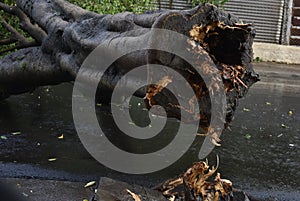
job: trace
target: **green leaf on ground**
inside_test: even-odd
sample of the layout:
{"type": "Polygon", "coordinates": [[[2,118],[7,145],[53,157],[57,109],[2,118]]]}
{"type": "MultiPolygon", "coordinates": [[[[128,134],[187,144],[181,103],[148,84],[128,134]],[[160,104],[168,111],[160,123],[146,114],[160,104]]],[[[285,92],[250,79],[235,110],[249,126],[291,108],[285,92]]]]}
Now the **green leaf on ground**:
{"type": "Polygon", "coordinates": [[[267,105],[271,105],[271,103],[269,102],[264,103],[267,105]]]}
{"type": "Polygon", "coordinates": [[[10,134],[15,135],[20,135],[22,133],[19,131],[17,132],[13,132],[10,134]]]}
{"type": "Polygon", "coordinates": [[[250,112],[251,110],[247,108],[244,107],[243,110],[245,112],[250,112]]]}
{"type": "Polygon", "coordinates": [[[61,135],[56,138],[60,139],[64,139],[64,134],[61,134],[61,135]]]}
{"type": "Polygon", "coordinates": [[[0,139],[5,140],[9,139],[5,136],[0,136],[0,139]]]}
{"type": "Polygon", "coordinates": [[[283,128],[287,128],[287,126],[286,125],[282,123],[281,126],[283,128]]]}
{"type": "Polygon", "coordinates": [[[251,139],[252,135],[251,137],[251,133],[250,135],[249,133],[245,135],[245,137],[247,140],[251,139]]]}
{"type": "Polygon", "coordinates": [[[49,158],[48,160],[49,162],[53,162],[57,160],[57,158],[49,158]]]}
{"type": "Polygon", "coordinates": [[[92,186],[96,184],[96,182],[95,181],[91,181],[87,183],[87,185],[86,183],[84,187],[87,188],[92,186]]]}

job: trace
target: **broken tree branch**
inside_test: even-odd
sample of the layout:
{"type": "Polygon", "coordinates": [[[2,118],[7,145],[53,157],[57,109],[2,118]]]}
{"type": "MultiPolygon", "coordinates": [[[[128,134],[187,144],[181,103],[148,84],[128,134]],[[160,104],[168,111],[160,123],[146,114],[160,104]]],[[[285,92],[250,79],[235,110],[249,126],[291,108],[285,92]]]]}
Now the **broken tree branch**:
{"type": "Polygon", "coordinates": [[[24,31],[28,33],[31,37],[35,39],[38,44],[41,44],[43,40],[46,36],[47,35],[44,30],[43,30],[37,25],[33,25],[30,20],[30,19],[21,9],[16,6],[9,6],[3,3],[0,3],[0,10],[2,10],[12,15],[14,15],[18,17],[20,22],[20,28],[24,31]]]}
{"type": "MultiPolygon", "coordinates": [[[[40,46],[17,51],[0,60],[0,87],[4,95],[0,95],[0,99],[6,98],[11,94],[23,93],[37,86],[75,80],[81,65],[88,55],[101,43],[108,41],[116,47],[128,44],[134,44],[136,40],[151,40],[142,37],[153,28],[168,29],[185,35],[191,39],[186,45],[193,51],[196,66],[205,70],[222,74],[224,86],[214,86],[216,94],[221,89],[226,88],[227,106],[226,123],[230,122],[236,107],[238,98],[243,97],[247,92],[250,86],[258,80],[258,76],[253,70],[252,66],[253,54],[252,45],[255,32],[250,24],[244,25],[239,19],[222,11],[210,4],[204,4],[191,10],[177,11],[160,10],[141,14],[134,14],[127,12],[114,15],[102,15],[86,11],[63,0],[29,0],[25,1],[17,0],[17,8],[9,8],[0,4],[1,8],[11,13],[17,13],[18,9],[26,16],[21,18],[30,20],[41,30],[40,35],[33,38],[41,42],[40,46]],[[24,65],[24,60],[28,67],[25,71],[19,67],[24,65]],[[26,58],[19,60],[18,57],[25,54],[26,58]],[[132,30],[140,30],[138,34],[133,34],[132,30]],[[191,31],[195,28],[196,33],[192,36],[191,31]],[[16,77],[23,82],[14,82],[16,77]],[[34,78],[32,82],[30,77],[34,78]]],[[[152,104],[162,104],[173,117],[181,118],[180,110],[183,109],[184,113],[192,113],[196,111],[193,104],[198,100],[201,113],[195,119],[201,119],[201,127],[207,129],[211,116],[207,108],[210,108],[209,90],[210,86],[206,86],[203,81],[187,63],[174,55],[151,51],[146,52],[140,51],[129,55],[114,64],[111,71],[103,78],[103,84],[99,84],[99,88],[109,91],[113,90],[119,79],[133,66],[150,63],[168,66],[184,76],[195,91],[195,97],[184,97],[188,106],[184,108],[176,103],[170,102],[170,96],[164,89],[152,94],[149,87],[147,92],[138,91],[139,97],[146,97],[148,102],[152,104]]],[[[98,72],[86,72],[86,80],[94,80],[98,72]]],[[[137,78],[131,78],[134,80],[125,80],[124,85],[130,88],[137,78]]]]}
{"type": "Polygon", "coordinates": [[[160,191],[168,198],[173,198],[173,200],[190,200],[192,201],[197,200],[216,201],[223,200],[227,201],[232,200],[233,189],[232,188],[232,182],[226,179],[221,179],[220,174],[221,173],[217,173],[213,182],[208,180],[216,173],[217,169],[213,167],[210,169],[208,162],[201,161],[195,163],[184,173],[178,177],[166,181],[155,188],[155,189],[160,191]]]}
{"type": "Polygon", "coordinates": [[[15,46],[7,48],[8,49],[2,50],[0,51],[0,55],[2,55],[8,52],[13,52],[11,51],[19,50],[24,48],[33,47],[38,45],[35,41],[29,42],[29,41],[23,44],[19,44],[15,46]]]}
{"type": "Polygon", "coordinates": [[[4,39],[0,40],[0,46],[5,45],[9,45],[14,43],[18,41],[17,40],[13,38],[7,38],[9,39],[4,39]]]}
{"type": "Polygon", "coordinates": [[[18,42],[22,44],[26,44],[28,41],[27,39],[14,28],[6,22],[6,20],[1,17],[0,16],[1,24],[10,32],[11,32],[13,38],[15,38],[18,42]]]}

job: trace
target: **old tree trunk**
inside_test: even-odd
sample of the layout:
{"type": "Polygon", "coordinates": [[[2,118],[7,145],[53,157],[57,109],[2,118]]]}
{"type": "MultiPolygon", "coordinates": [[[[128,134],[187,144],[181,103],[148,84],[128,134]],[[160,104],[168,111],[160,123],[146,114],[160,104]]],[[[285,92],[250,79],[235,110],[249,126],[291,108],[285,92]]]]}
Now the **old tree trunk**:
{"type": "MultiPolygon", "coordinates": [[[[114,15],[102,15],[90,12],[62,0],[49,1],[45,0],[17,0],[17,6],[13,7],[0,3],[0,9],[19,18],[21,28],[33,38],[35,42],[29,42],[2,19],[2,24],[11,34],[11,38],[0,40],[0,45],[7,44],[7,41],[17,42],[16,51],[0,59],[0,101],[12,95],[33,91],[36,87],[74,81],[82,63],[89,53],[104,41],[110,40],[115,45],[134,42],[140,38],[152,28],[159,28],[172,30],[185,35],[195,42],[197,47],[195,63],[201,68],[207,65],[211,72],[219,71],[222,75],[223,83],[225,87],[227,100],[226,117],[226,123],[230,122],[237,104],[237,99],[244,96],[250,86],[258,80],[258,75],[253,71],[251,63],[253,59],[252,44],[255,33],[251,25],[242,23],[237,17],[223,12],[209,4],[198,6],[191,10],[181,11],[162,10],[149,12],[142,14],[123,13],[114,15]],[[132,30],[140,30],[140,35],[136,35],[132,30]]],[[[124,71],[128,71],[128,64],[139,65],[149,62],[171,67],[188,79],[189,84],[193,86],[197,99],[200,103],[200,111],[201,127],[206,131],[210,120],[209,105],[209,99],[208,90],[201,77],[197,77],[188,63],[171,54],[161,54],[149,51],[146,53],[136,52],[116,63],[113,70],[105,75],[105,84],[98,84],[106,91],[112,90],[118,77],[122,76],[124,71]]],[[[146,97],[148,105],[159,104],[164,106],[171,116],[180,118],[180,112],[177,104],[169,104],[168,93],[149,86],[148,89],[137,91],[135,95],[142,97],[146,97]]],[[[92,79],[97,72],[92,72],[87,75],[87,79],[92,79]]],[[[130,88],[130,82],[125,82],[126,87],[130,88]]],[[[186,113],[191,113],[191,109],[184,109],[186,113]]],[[[100,94],[105,100],[105,94],[100,94]]],[[[192,101],[189,96],[186,101],[192,101]]]]}
{"type": "MultiPolygon", "coordinates": [[[[0,39],[0,45],[16,43],[15,51],[5,56],[0,59],[0,100],[4,100],[10,96],[32,91],[39,86],[56,84],[74,81],[84,60],[96,47],[105,41],[109,40],[113,47],[121,47],[139,40],[155,41],[155,39],[145,39],[145,34],[154,28],[171,30],[184,35],[190,39],[186,44],[186,48],[190,49],[194,57],[193,65],[208,73],[219,73],[223,85],[217,84],[206,86],[203,79],[189,63],[177,56],[170,53],[153,50],[143,50],[131,53],[113,64],[111,70],[107,72],[86,72],[86,80],[93,80],[96,74],[103,73],[104,77],[99,84],[97,97],[103,101],[110,97],[112,90],[123,75],[134,67],[149,64],[158,64],[169,67],[182,75],[192,87],[195,93],[194,97],[183,97],[189,107],[185,108],[181,107],[164,88],[173,80],[169,76],[153,85],[143,86],[134,94],[139,97],[144,98],[147,108],[157,104],[163,106],[170,116],[178,118],[185,117],[185,121],[190,122],[200,119],[200,126],[204,131],[208,131],[211,118],[210,109],[211,105],[209,91],[214,90],[215,94],[224,89],[226,96],[226,112],[225,127],[230,123],[237,105],[237,101],[246,94],[250,86],[258,80],[258,76],[252,69],[253,54],[252,45],[255,32],[251,24],[244,24],[236,17],[222,11],[210,4],[203,4],[190,10],[178,11],[165,10],[151,11],[141,14],[134,14],[127,12],[114,15],[102,15],[90,12],[62,0],[16,0],[17,4],[13,7],[0,3],[0,9],[7,13],[18,17],[21,29],[29,34],[34,40],[33,42],[28,40],[5,21],[1,17],[1,23],[11,34],[11,38],[0,39]],[[200,110],[193,109],[193,100],[199,102],[200,110]],[[140,32],[131,32],[138,29],[140,32]],[[201,112],[195,115],[196,110],[201,112]]],[[[140,78],[132,77],[123,83],[127,88],[131,88],[140,78]]],[[[147,72],[150,79],[151,79],[151,72],[147,72]]]]}

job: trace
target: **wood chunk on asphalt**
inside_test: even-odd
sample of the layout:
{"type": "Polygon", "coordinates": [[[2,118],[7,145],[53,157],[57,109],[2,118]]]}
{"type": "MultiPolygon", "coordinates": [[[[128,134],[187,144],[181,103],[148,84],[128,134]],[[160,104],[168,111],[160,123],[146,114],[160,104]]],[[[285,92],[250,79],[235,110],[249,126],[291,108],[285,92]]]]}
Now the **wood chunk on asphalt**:
{"type": "Polygon", "coordinates": [[[139,196],[139,198],[143,201],[167,201],[167,200],[160,192],[151,189],[136,185],[132,185],[124,182],[118,181],[108,178],[103,177],[105,178],[101,178],[97,191],[96,196],[95,195],[96,200],[107,201],[134,201],[133,197],[128,193],[127,189],[139,196]]]}

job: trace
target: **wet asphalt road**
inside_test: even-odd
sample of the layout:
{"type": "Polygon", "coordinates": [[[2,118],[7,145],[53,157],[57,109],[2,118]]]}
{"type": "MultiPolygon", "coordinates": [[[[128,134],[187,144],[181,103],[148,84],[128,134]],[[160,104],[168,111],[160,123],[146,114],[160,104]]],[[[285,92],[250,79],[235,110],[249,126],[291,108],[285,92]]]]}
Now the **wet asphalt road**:
{"type": "MultiPolygon", "coordinates": [[[[300,66],[268,63],[256,63],[255,68],[261,77],[261,81],[253,86],[246,97],[241,100],[230,130],[225,131],[222,137],[222,147],[215,149],[209,158],[214,161],[217,153],[220,157],[220,171],[223,177],[232,180],[235,186],[261,198],[273,196],[281,200],[299,200],[300,196],[300,81],[300,66]]],[[[44,87],[37,90],[32,94],[27,94],[11,97],[7,100],[0,103],[0,177],[8,178],[33,178],[57,180],[79,181],[84,182],[97,179],[102,176],[106,176],[139,184],[153,185],[163,180],[179,174],[195,161],[197,153],[192,150],[189,156],[185,156],[174,165],[165,170],[153,174],[143,175],[128,175],[116,172],[104,167],[92,158],[83,147],[75,131],[72,118],[71,104],[72,84],[64,84],[53,87],[44,87]]]]}

